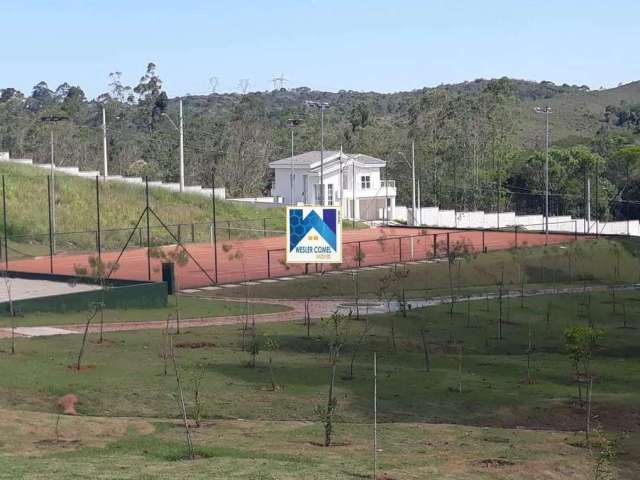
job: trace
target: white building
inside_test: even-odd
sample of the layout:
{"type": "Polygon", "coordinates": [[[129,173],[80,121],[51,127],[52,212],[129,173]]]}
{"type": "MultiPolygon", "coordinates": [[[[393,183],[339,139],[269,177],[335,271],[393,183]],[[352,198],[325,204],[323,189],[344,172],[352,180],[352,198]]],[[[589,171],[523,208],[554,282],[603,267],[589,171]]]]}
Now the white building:
{"type": "MultiPolygon", "coordinates": [[[[363,154],[348,154],[338,151],[325,151],[322,166],[325,197],[324,205],[338,205],[342,207],[343,217],[361,220],[390,220],[394,218],[395,200],[396,195],[395,180],[383,180],[386,161],[363,154]]],[[[284,203],[289,205],[308,204],[322,205],[321,180],[321,151],[311,151],[290,157],[270,162],[270,167],[275,171],[275,181],[271,192],[273,196],[281,197],[284,203]]]]}

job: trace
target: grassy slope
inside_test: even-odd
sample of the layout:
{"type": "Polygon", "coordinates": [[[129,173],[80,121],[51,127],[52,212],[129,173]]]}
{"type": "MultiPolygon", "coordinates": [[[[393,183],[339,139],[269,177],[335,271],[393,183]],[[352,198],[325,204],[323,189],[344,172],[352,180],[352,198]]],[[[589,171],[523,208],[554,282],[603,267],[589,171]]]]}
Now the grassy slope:
{"type": "MultiPolygon", "coordinates": [[[[14,256],[49,255],[47,184],[48,170],[13,164],[0,163],[0,173],[5,175],[7,202],[7,229],[10,246],[10,254],[14,256]]],[[[55,208],[55,224],[57,252],[95,249],[97,222],[95,180],[59,174],[55,178],[56,199],[55,208]]],[[[100,185],[102,248],[119,248],[123,246],[145,207],[144,187],[137,185],[109,182],[100,185]]],[[[212,204],[209,198],[196,194],[178,194],[167,190],[150,187],[150,206],[164,223],[171,226],[182,224],[180,235],[176,226],[171,228],[173,234],[187,242],[192,240],[191,224],[197,224],[193,233],[195,242],[210,242],[210,224],[212,217],[212,204]]],[[[256,238],[265,235],[280,235],[285,229],[285,218],[284,207],[268,208],[258,208],[251,205],[219,200],[215,203],[220,237],[228,238],[229,227],[231,238],[256,238]]],[[[175,244],[175,242],[152,215],[150,220],[153,243],[175,244]]],[[[146,225],[144,217],[140,226],[142,230],[132,238],[132,245],[138,245],[146,225]]],[[[352,222],[344,221],[344,229],[353,228],[352,222]]],[[[355,228],[367,228],[362,223],[356,223],[355,228]]],[[[0,221],[0,232],[4,228],[0,221]]]]}
{"type": "MultiPolygon", "coordinates": [[[[495,290],[503,271],[505,285],[510,289],[520,289],[522,274],[524,275],[525,287],[592,283],[605,284],[624,282],[631,283],[640,281],[640,260],[638,256],[640,242],[633,240],[612,241],[606,240],[593,240],[567,245],[529,248],[480,254],[457,260],[452,270],[454,286],[458,295],[476,291],[495,290]]],[[[326,274],[279,283],[251,286],[252,295],[257,298],[353,297],[356,285],[351,274],[326,274]]],[[[398,292],[405,288],[407,296],[420,297],[450,294],[448,265],[445,261],[429,264],[407,265],[398,269],[406,268],[408,275],[398,281],[395,287],[398,292]]],[[[360,292],[363,297],[377,298],[382,278],[390,274],[388,269],[360,271],[360,292]]],[[[244,296],[244,289],[228,289],[216,295],[233,296],[244,296]]]]}
{"type": "MultiPolygon", "coordinates": [[[[180,314],[182,319],[205,317],[215,317],[231,315],[241,315],[245,313],[245,307],[243,303],[212,299],[204,299],[193,297],[180,297],[179,301],[180,314]]],[[[164,320],[170,317],[175,320],[176,304],[176,297],[170,297],[169,305],[165,308],[131,309],[120,310],[104,309],[104,322],[130,322],[164,320]]],[[[59,325],[82,324],[86,322],[88,311],[83,312],[51,313],[33,313],[15,318],[15,326],[59,325]]],[[[288,307],[273,304],[254,303],[251,310],[258,314],[286,311],[288,307]]],[[[11,327],[11,319],[4,313],[0,318],[0,327],[11,327]]]]}
{"type": "MultiPolygon", "coordinates": [[[[630,431],[634,440],[640,430],[634,419],[639,415],[640,393],[639,333],[640,295],[636,291],[617,294],[615,315],[609,294],[527,298],[523,309],[517,299],[504,304],[504,340],[496,340],[497,301],[457,305],[452,319],[446,306],[411,311],[406,319],[395,315],[370,317],[371,329],[355,361],[355,378],[347,380],[348,362],[364,324],[351,321],[337,380],[338,414],[338,442],[354,430],[341,422],[367,423],[370,418],[371,367],[370,352],[379,352],[378,386],[381,422],[439,422],[498,427],[528,426],[533,428],[582,430],[585,411],[572,401],[577,391],[571,380],[572,366],[563,349],[563,331],[568,325],[586,323],[588,315],[606,334],[592,362],[596,378],[593,397],[596,422],[609,432],[630,431]],[[431,373],[426,372],[418,333],[420,326],[427,326],[433,365],[431,373]],[[535,350],[533,357],[532,385],[526,384],[526,353],[529,324],[532,328],[535,350]],[[462,378],[463,393],[458,393],[458,358],[456,342],[464,343],[462,378]],[[630,328],[623,328],[623,303],[630,328]],[[391,335],[391,325],[396,330],[395,351],[391,335]],[[547,325],[546,310],[552,312],[547,325]]],[[[108,334],[111,342],[101,345],[90,344],[85,359],[96,368],[79,374],[68,369],[78,348],[78,338],[58,337],[18,341],[15,356],[7,355],[8,341],[1,342],[6,375],[0,377],[0,407],[55,412],[55,398],[72,391],[80,396],[82,414],[108,416],[178,417],[174,377],[162,375],[161,332],[108,334]]],[[[187,391],[187,402],[192,405],[192,378],[203,370],[201,394],[205,400],[203,414],[210,418],[264,420],[317,421],[313,406],[325,404],[328,377],[326,328],[315,321],[308,339],[303,325],[291,323],[259,326],[259,334],[276,338],[280,346],[273,356],[275,379],[282,388],[275,392],[268,391],[269,377],[266,352],[259,353],[257,369],[246,368],[248,355],[240,350],[241,332],[236,326],[195,329],[180,336],[175,342],[207,341],[215,345],[205,349],[177,348],[178,360],[187,391]]],[[[637,476],[637,451],[626,445],[621,460],[637,476]]],[[[205,447],[220,445],[213,441],[203,440],[205,447]]],[[[249,446],[242,454],[251,457],[249,446]]]]}
{"type": "MultiPolygon", "coordinates": [[[[40,235],[33,240],[46,244],[48,235],[47,171],[38,168],[0,163],[0,173],[5,175],[7,197],[8,231],[11,238],[17,235],[40,235]]],[[[56,192],[56,232],[96,231],[96,201],[94,180],[58,174],[55,178],[56,192]]],[[[108,229],[129,228],[134,226],[145,206],[144,187],[112,182],[101,184],[101,226],[105,233],[105,242],[109,239],[108,229]]],[[[180,194],[157,188],[150,188],[150,205],[166,224],[210,222],[212,214],[211,199],[195,194],[180,194]]],[[[246,227],[263,230],[263,218],[268,217],[266,229],[284,230],[284,209],[259,209],[252,206],[223,201],[217,201],[217,217],[222,222],[227,219],[236,221],[235,226],[241,225],[237,220],[251,220],[246,227]]],[[[95,244],[95,233],[59,236],[59,243],[69,242],[95,244]]],[[[208,227],[202,227],[196,234],[208,240],[208,227]]],[[[160,225],[152,218],[152,226],[160,225]]],[[[19,243],[23,243],[21,238],[15,238],[19,243]]],[[[184,235],[191,235],[188,229],[184,235]]]]}

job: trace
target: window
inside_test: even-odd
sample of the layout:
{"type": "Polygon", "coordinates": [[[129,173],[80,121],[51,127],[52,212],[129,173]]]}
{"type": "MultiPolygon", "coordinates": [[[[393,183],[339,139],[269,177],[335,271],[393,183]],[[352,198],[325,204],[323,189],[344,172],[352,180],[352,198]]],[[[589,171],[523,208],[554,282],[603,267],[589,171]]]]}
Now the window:
{"type": "Polygon", "coordinates": [[[328,184],[327,187],[327,198],[328,196],[327,203],[330,207],[331,206],[334,204],[333,191],[333,184],[328,184]]]}
{"type": "Polygon", "coordinates": [[[342,175],[342,189],[345,190],[349,190],[348,173],[344,172],[342,175]]]}
{"type": "Polygon", "coordinates": [[[387,202],[387,207],[391,207],[391,198],[387,198],[386,201],[387,199],[386,204],[387,202]]]}
{"type": "Polygon", "coordinates": [[[371,187],[371,181],[370,176],[361,176],[361,189],[370,189],[371,187]]]}

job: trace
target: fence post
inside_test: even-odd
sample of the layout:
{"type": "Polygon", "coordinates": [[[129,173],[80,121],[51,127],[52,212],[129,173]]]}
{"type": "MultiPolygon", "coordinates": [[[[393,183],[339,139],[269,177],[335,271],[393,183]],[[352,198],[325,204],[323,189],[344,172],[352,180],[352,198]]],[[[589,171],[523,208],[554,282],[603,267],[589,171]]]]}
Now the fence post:
{"type": "Polygon", "coordinates": [[[151,263],[150,240],[150,229],[149,200],[148,177],[149,176],[145,176],[145,202],[146,206],[145,210],[146,214],[146,219],[147,241],[147,252],[148,280],[151,281],[151,263]]]}
{"type": "Polygon", "coordinates": [[[451,256],[450,255],[450,232],[447,232],[446,236],[447,248],[447,257],[451,256]]]}
{"type": "Polygon", "coordinates": [[[182,241],[182,236],[181,234],[182,230],[180,222],[178,225],[177,223],[177,237],[179,242],[181,243],[182,241]]]}
{"type": "Polygon", "coordinates": [[[362,242],[358,241],[358,267],[361,268],[362,254],[361,243],[362,242]]]}
{"type": "Polygon", "coordinates": [[[268,248],[267,253],[267,272],[268,278],[271,278],[270,261],[270,251],[268,248]]]}
{"type": "Polygon", "coordinates": [[[52,221],[51,198],[51,177],[47,175],[47,193],[48,203],[49,237],[49,242],[50,264],[50,273],[54,274],[53,273],[53,242],[52,221]]]}
{"type": "Polygon", "coordinates": [[[140,228],[138,229],[139,235],[139,245],[142,249],[143,245],[143,237],[142,228],[140,228]]]}
{"type": "Polygon", "coordinates": [[[482,231],[482,253],[486,253],[485,235],[485,231],[483,229],[482,231]]]}
{"type": "Polygon", "coordinates": [[[191,239],[192,243],[195,243],[195,223],[192,222],[191,227],[191,239]]]}
{"type": "Polygon", "coordinates": [[[518,225],[514,226],[515,240],[515,247],[517,250],[518,246],[518,225]]]}
{"type": "Polygon", "coordinates": [[[215,187],[215,167],[212,171],[212,232],[213,254],[213,259],[214,263],[215,275],[214,279],[216,284],[218,284],[218,272],[217,249],[217,244],[216,221],[216,210],[215,187]]]}
{"type": "Polygon", "coordinates": [[[577,220],[574,220],[574,241],[577,241],[578,235],[577,220]]]}
{"type": "Polygon", "coordinates": [[[267,236],[266,227],[266,218],[263,218],[263,236],[265,237],[267,236]]]}
{"type": "Polygon", "coordinates": [[[402,237],[400,237],[398,238],[399,242],[399,263],[402,263],[402,237]]]}
{"type": "Polygon", "coordinates": [[[228,236],[228,240],[231,240],[231,231],[230,222],[228,219],[227,224],[228,236]]]}
{"type": "Polygon", "coordinates": [[[5,271],[8,271],[8,252],[7,219],[6,194],[5,191],[5,177],[6,176],[2,175],[2,190],[3,212],[4,239],[5,251],[5,271]]]}
{"type": "Polygon", "coordinates": [[[96,240],[96,246],[98,258],[98,263],[100,270],[102,270],[101,253],[101,233],[100,210],[100,206],[99,183],[99,177],[100,176],[96,175],[96,219],[97,223],[96,240]]]}
{"type": "Polygon", "coordinates": [[[435,259],[437,256],[437,235],[439,234],[433,234],[433,258],[435,259]]]}

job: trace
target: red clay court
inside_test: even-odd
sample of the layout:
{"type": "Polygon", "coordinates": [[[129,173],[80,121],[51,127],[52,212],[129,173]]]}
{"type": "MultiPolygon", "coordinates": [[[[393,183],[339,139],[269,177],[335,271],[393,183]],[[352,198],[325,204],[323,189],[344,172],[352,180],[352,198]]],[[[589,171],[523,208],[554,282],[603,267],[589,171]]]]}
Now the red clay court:
{"type": "MultiPolygon", "coordinates": [[[[318,266],[318,272],[322,266],[326,270],[336,268],[343,269],[415,261],[447,256],[448,252],[481,252],[540,245],[565,243],[590,237],[566,234],[530,232],[465,230],[401,227],[380,227],[367,229],[343,231],[343,263],[338,266],[330,265],[318,266]]],[[[223,284],[316,272],[316,265],[309,265],[306,272],[304,264],[285,264],[285,236],[277,236],[258,239],[217,241],[218,283],[223,284]]],[[[176,267],[176,275],[180,289],[209,286],[216,277],[213,248],[210,243],[193,243],[186,245],[187,250],[207,273],[206,275],[191,259],[186,266],[176,267]]],[[[54,274],[75,275],[75,265],[87,266],[90,253],[53,255],[53,262],[49,256],[9,261],[9,269],[16,271],[50,273],[52,264],[54,274]]],[[[118,269],[112,274],[112,278],[135,280],[148,280],[147,248],[128,248],[120,259],[118,269]]],[[[151,280],[161,281],[161,259],[151,258],[151,280]]],[[[120,251],[101,252],[103,262],[115,261],[120,251]]],[[[166,251],[176,247],[166,246],[166,251]]]]}

